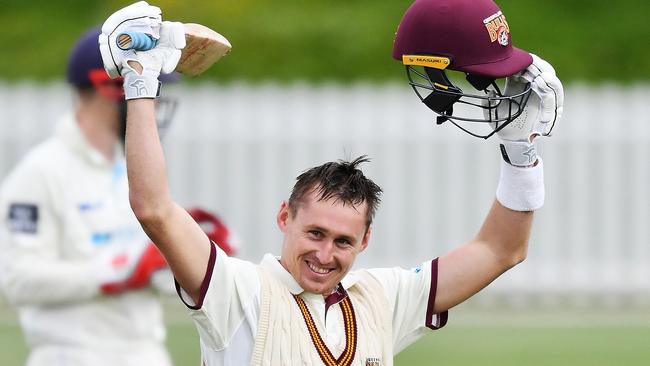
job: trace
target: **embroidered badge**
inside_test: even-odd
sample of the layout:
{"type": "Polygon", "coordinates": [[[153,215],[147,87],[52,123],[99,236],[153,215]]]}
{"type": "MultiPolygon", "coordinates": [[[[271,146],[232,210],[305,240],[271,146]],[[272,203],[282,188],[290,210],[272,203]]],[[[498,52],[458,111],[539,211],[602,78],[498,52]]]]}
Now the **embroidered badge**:
{"type": "Polygon", "coordinates": [[[16,203],[10,205],[9,210],[9,227],[11,232],[19,232],[23,233],[34,234],[37,232],[39,216],[38,211],[38,206],[34,204],[16,203]]]}
{"type": "Polygon", "coordinates": [[[369,357],[367,358],[366,359],[365,366],[381,366],[381,363],[380,358],[374,357],[369,357]]]}
{"type": "Polygon", "coordinates": [[[357,341],[357,332],[356,319],[353,307],[348,296],[340,302],[344,323],[346,342],[345,348],[339,357],[335,358],[321,337],[314,321],[304,301],[297,294],[293,296],[302,314],[310,335],[312,342],[316,349],[321,359],[326,366],[347,366],[351,365],[356,351],[357,341]]]}
{"type": "Polygon", "coordinates": [[[503,46],[507,46],[509,42],[509,27],[504,14],[500,10],[498,12],[483,20],[485,26],[489,34],[491,43],[492,42],[498,41],[499,44],[503,46]]]}

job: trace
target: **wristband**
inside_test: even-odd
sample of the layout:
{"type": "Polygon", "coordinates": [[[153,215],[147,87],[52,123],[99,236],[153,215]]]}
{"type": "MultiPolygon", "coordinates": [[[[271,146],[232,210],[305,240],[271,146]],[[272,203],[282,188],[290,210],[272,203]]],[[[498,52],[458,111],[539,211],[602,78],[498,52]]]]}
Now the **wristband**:
{"type": "Polygon", "coordinates": [[[500,149],[503,159],[508,163],[514,166],[521,167],[528,167],[533,165],[537,159],[537,153],[535,144],[527,141],[513,141],[503,140],[500,145],[500,149]]]}
{"type": "Polygon", "coordinates": [[[126,100],[147,98],[152,100],[160,96],[160,86],[161,84],[158,79],[158,73],[144,69],[141,75],[133,70],[124,74],[124,86],[125,98],[126,100]]]}
{"type": "Polygon", "coordinates": [[[531,167],[516,167],[502,160],[499,181],[496,194],[496,198],[502,205],[512,210],[519,211],[533,211],[543,207],[545,193],[544,188],[543,165],[541,157],[538,157],[537,164],[531,167]]]}

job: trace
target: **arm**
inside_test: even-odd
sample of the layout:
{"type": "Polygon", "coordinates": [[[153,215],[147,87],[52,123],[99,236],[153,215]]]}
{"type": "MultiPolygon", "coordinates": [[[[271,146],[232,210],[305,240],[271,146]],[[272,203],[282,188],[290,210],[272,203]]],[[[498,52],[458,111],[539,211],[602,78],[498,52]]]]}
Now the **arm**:
{"type": "Polygon", "coordinates": [[[134,212],[146,233],[162,252],[181,287],[194,299],[198,299],[199,289],[205,275],[210,251],[210,244],[206,235],[199,226],[185,210],[172,200],[169,190],[163,153],[157,131],[154,109],[154,99],[136,99],[128,101],[127,117],[126,150],[130,202],[134,212]]]}
{"type": "MultiPolygon", "coordinates": [[[[104,34],[109,34],[116,30],[112,24],[123,26],[145,19],[145,24],[133,24],[141,27],[160,25],[160,39],[157,47],[148,51],[123,53],[114,45],[109,44],[102,50],[104,61],[120,57],[119,72],[124,78],[125,96],[127,100],[126,153],[130,204],[138,220],[146,233],[161,251],[180,285],[195,301],[198,297],[200,287],[206,271],[210,250],[210,242],[200,227],[183,208],[173,201],[169,189],[163,152],[157,130],[155,115],[155,99],[158,93],[158,76],[161,71],[169,72],[173,71],[180,56],[180,50],[184,45],[184,32],[182,24],[167,22],[151,24],[156,19],[145,15],[150,12],[159,14],[159,9],[140,3],[139,8],[128,7],[113,14],[102,28],[104,34]]],[[[154,26],[150,32],[156,31],[154,26]]]]}
{"type": "Polygon", "coordinates": [[[76,199],[61,191],[61,181],[66,174],[51,168],[50,152],[33,154],[19,165],[3,185],[0,198],[0,281],[8,299],[13,305],[59,304],[85,301],[101,294],[113,295],[132,290],[138,290],[148,286],[151,274],[167,265],[153,245],[143,240],[144,235],[135,237],[123,246],[123,242],[106,242],[100,246],[92,244],[93,226],[80,216],[76,216],[77,208],[76,199]]]}
{"type": "Polygon", "coordinates": [[[99,295],[99,282],[96,275],[97,270],[91,261],[80,259],[75,260],[61,258],[61,240],[62,234],[59,224],[61,219],[56,206],[46,186],[44,175],[48,170],[36,163],[33,155],[21,163],[9,176],[3,185],[0,197],[0,280],[2,289],[9,302],[15,305],[56,304],[82,301],[99,295]]]}
{"type": "MultiPolygon", "coordinates": [[[[503,158],[497,197],[478,234],[474,239],[439,258],[437,293],[433,312],[440,313],[464,301],[482,289],[507,270],[524,260],[530,235],[534,210],[541,208],[544,200],[543,165],[541,160],[537,155],[534,139],[539,136],[548,136],[556,123],[561,117],[563,109],[563,87],[552,66],[533,54],[533,62],[528,68],[506,79],[505,95],[515,95],[530,86],[531,93],[523,114],[497,132],[501,140],[500,148],[503,158]]],[[[509,105],[502,103],[485,111],[488,115],[497,112],[506,115],[509,105]]]]}
{"type": "Polygon", "coordinates": [[[478,292],[507,270],[524,260],[533,219],[533,212],[520,212],[511,210],[495,201],[477,236],[471,241],[440,257],[438,267],[438,285],[434,313],[440,313],[462,302],[478,292]]]}

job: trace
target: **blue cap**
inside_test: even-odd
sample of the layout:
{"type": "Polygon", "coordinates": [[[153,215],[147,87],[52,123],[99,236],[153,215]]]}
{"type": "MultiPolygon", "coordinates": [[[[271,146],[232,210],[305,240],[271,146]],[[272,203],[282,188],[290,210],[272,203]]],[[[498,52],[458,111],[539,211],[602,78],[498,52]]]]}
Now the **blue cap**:
{"type": "Polygon", "coordinates": [[[101,32],[100,28],[96,27],[88,31],[75,43],[69,56],[67,67],[66,78],[69,83],[76,86],[92,86],[89,76],[90,70],[104,69],[102,58],[99,48],[98,39],[101,32]]]}
{"type": "MultiPolygon", "coordinates": [[[[99,47],[98,39],[101,32],[101,27],[95,27],[88,31],[75,43],[70,54],[67,67],[67,81],[71,84],[79,87],[92,86],[90,78],[90,71],[98,69],[104,70],[103,63],[99,47]]],[[[180,75],[177,71],[169,74],[160,74],[159,79],[162,83],[176,82],[180,80],[180,75]]]]}

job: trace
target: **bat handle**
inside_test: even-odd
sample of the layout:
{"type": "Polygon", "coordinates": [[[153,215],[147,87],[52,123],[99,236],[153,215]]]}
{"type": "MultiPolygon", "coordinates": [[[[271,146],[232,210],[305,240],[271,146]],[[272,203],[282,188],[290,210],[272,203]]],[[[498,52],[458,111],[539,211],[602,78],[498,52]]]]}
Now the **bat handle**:
{"type": "Polygon", "coordinates": [[[133,49],[139,51],[144,51],[152,49],[158,44],[158,40],[154,38],[150,35],[145,33],[137,32],[124,32],[117,35],[116,41],[118,48],[124,50],[128,50],[133,49]]]}

